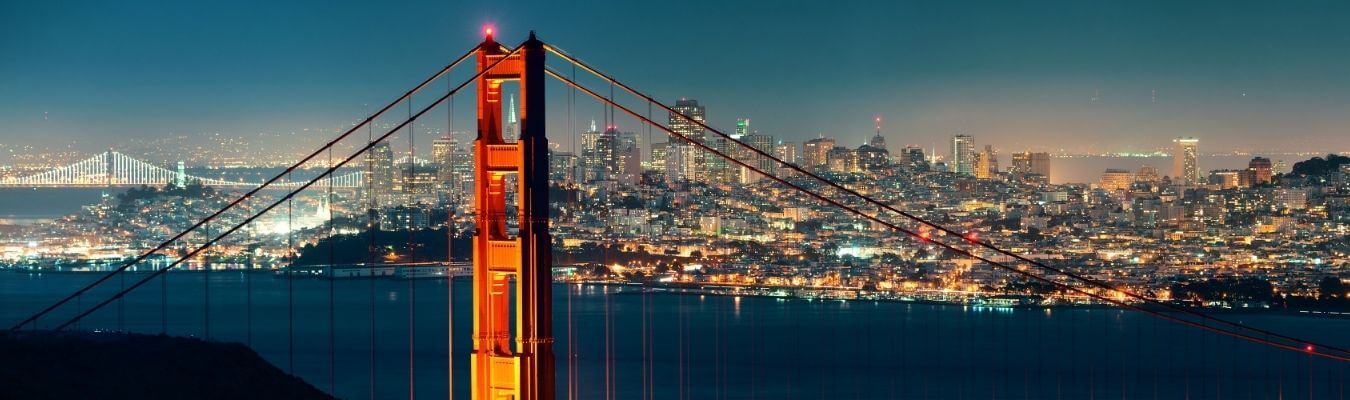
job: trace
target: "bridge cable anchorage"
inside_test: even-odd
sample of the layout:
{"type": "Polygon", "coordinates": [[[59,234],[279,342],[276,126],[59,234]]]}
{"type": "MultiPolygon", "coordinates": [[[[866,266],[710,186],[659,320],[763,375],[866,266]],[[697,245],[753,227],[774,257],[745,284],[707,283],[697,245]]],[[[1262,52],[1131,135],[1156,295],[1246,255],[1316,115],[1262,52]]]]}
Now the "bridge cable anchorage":
{"type": "MultiPolygon", "coordinates": [[[[411,117],[382,135],[376,140],[367,144],[335,165],[331,165],[322,172],[299,187],[290,191],[284,196],[220,234],[170,264],[155,271],[126,289],[120,291],[94,307],[80,313],[53,330],[61,330],[74,323],[141,286],[151,279],[161,275],[204,250],[230,234],[240,229],[281,204],[288,201],[296,195],[313,185],[319,180],[330,175],[335,171],[374,147],[374,144],[383,141],[397,131],[410,124],[457,92],[476,80],[507,57],[503,57],[489,67],[477,73],[457,86],[451,91],[416,113],[411,117]]],[[[314,154],[318,154],[335,142],[331,142],[314,154]]],[[[200,225],[200,223],[192,228],[180,234],[180,237],[200,225]]],[[[517,46],[508,56],[519,50],[520,46],[517,46]]],[[[127,268],[132,264],[128,264],[118,270],[127,268]]],[[[233,203],[243,200],[242,197],[233,203]]],[[[109,278],[106,276],[99,281],[109,278]]],[[[298,164],[289,169],[294,169],[298,164]]]]}
{"type": "MultiPolygon", "coordinates": [[[[1115,299],[1010,266],[933,238],[927,238],[919,233],[865,212],[858,208],[792,183],[779,176],[771,174],[758,167],[732,157],[705,144],[678,134],[666,126],[657,123],[624,106],[610,102],[611,105],[637,119],[652,124],[672,137],[681,140],[824,202],[838,207],[858,216],[936,245],[954,253],[972,258],[1022,276],[1047,283],[1064,290],[1075,292],[1101,301],[1148,314],[1161,319],[1257,343],[1334,360],[1350,362],[1350,355],[1333,347],[1321,345],[1314,342],[1285,336],[1299,345],[1283,343],[1241,332],[1233,331],[1182,318],[1115,299]]],[[[599,101],[607,102],[606,97],[574,82],[549,68],[546,73],[563,83],[574,87],[599,101]]],[[[673,116],[678,113],[661,103],[620,83],[615,83],[622,88],[671,111],[673,116]]],[[[1199,314],[1206,320],[1222,321],[1227,324],[1255,331],[1261,330],[1237,323],[1206,316],[1191,310],[1184,310],[1188,314],[1199,314]]],[[[779,163],[791,165],[774,156],[747,146],[751,150],[779,163]]],[[[856,192],[834,184],[840,189],[874,203],[879,203],[856,192]]],[[[725,134],[701,123],[693,121],[706,129],[728,138],[725,134]]],[[[828,181],[800,168],[793,168],[800,172],[823,181],[828,181]]],[[[595,70],[583,64],[577,64],[590,72],[595,70]]],[[[1154,300],[1146,299],[1151,304],[1163,304],[1154,300]]],[[[1091,283],[1096,282],[1083,278],[1079,280],[1091,283]]],[[[984,242],[977,242],[987,247],[992,247],[984,242]]],[[[947,232],[955,232],[944,228],[940,228],[947,232]]],[[[602,74],[602,79],[611,80],[602,74]]],[[[553,49],[546,44],[545,49],[553,49]]]]}
{"type": "MultiPolygon", "coordinates": [[[[1350,350],[1285,335],[1237,322],[1215,317],[1190,309],[1155,300],[1130,291],[1112,286],[1060,268],[1056,268],[1007,250],[995,246],[987,242],[935,223],[861,194],[838,183],[810,172],[799,166],[784,161],[762,150],[733,141],[754,153],[857,198],[921,224],[951,235],[966,238],[969,242],[1029,264],[1111,292],[1115,292],[1140,301],[1236,328],[1243,329],[1297,343],[1294,347],[1314,346],[1318,350],[1324,349],[1339,353],[1344,357],[1350,357],[1350,350]]],[[[732,140],[730,136],[713,127],[684,115],[655,99],[640,92],[570,55],[558,48],[546,43],[545,49],[605,81],[617,86],[651,104],[653,103],[665,110],[728,140],[732,140]]]]}
{"type": "MultiPolygon", "coordinates": [[[[268,180],[259,186],[247,192],[210,215],[152,249],[144,252],[137,257],[53,304],[16,324],[10,330],[15,331],[58,308],[78,296],[105,282],[114,275],[122,272],[152,255],[163,250],[173,243],[246,200],[265,188],[275,183],[293,171],[333,146],[410,96],[426,87],[429,83],[442,76],[476,53],[476,47],[444,67],[403,95],[388,104],[364,120],[268,180]]],[[[320,176],[328,176],[331,172],[320,176]]]]}

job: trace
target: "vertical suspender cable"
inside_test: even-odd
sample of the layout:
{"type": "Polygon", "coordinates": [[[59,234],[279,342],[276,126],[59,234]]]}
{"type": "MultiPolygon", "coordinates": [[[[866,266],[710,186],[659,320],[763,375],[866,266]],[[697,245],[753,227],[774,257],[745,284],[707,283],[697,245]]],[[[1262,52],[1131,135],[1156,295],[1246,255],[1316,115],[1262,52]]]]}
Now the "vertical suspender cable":
{"type": "MultiPolygon", "coordinates": [[[[209,260],[209,252],[203,252],[202,258],[203,274],[203,296],[204,301],[203,308],[204,338],[208,340],[211,338],[210,319],[210,274],[211,266],[209,260]]],[[[203,225],[206,235],[208,241],[211,236],[210,223],[203,225]]]]}
{"type": "MultiPolygon", "coordinates": [[[[118,331],[125,331],[124,316],[125,310],[124,303],[124,299],[118,299],[118,331]]],[[[125,273],[119,273],[119,290],[125,290],[125,273]]]]}
{"type": "MultiPolygon", "coordinates": [[[[415,278],[413,270],[415,266],[410,265],[406,267],[405,278],[408,282],[408,399],[415,399],[415,278]]],[[[409,146],[408,165],[404,173],[404,181],[403,190],[410,201],[415,194],[413,188],[417,164],[415,150],[415,122],[408,125],[408,140],[409,146]]],[[[408,235],[408,262],[413,262],[415,254],[415,248],[413,228],[410,217],[409,224],[406,228],[408,235]]],[[[410,96],[407,101],[408,119],[412,118],[412,97],[410,96]]]]}
{"type": "Polygon", "coordinates": [[[677,357],[678,361],[677,365],[678,369],[677,376],[677,398],[681,400],[685,399],[685,382],[684,351],[685,347],[684,342],[685,337],[684,330],[684,318],[685,320],[684,299],[686,293],[681,293],[677,298],[676,318],[677,320],[677,357]]]}
{"type": "MultiPolygon", "coordinates": [[[[287,297],[288,335],[288,373],[294,374],[294,271],[296,261],[294,246],[293,205],[293,199],[287,199],[287,222],[286,226],[287,232],[287,255],[288,264],[285,269],[287,278],[287,297]]],[[[293,173],[289,173],[288,181],[294,182],[293,173]]]]}
{"type": "MultiPolygon", "coordinates": [[[[454,396],[454,294],[455,264],[453,248],[455,236],[455,219],[457,211],[458,202],[451,185],[458,184],[457,180],[452,179],[448,182],[442,182],[445,187],[449,203],[447,214],[447,300],[447,391],[448,399],[453,400],[454,396]]],[[[447,112],[447,137],[454,138],[454,95],[448,99],[447,112]]],[[[452,148],[446,150],[450,163],[445,167],[451,170],[441,174],[444,177],[450,177],[454,170],[454,155],[457,149],[452,148]]],[[[449,90],[453,91],[453,81],[446,79],[449,90]]],[[[453,139],[452,143],[458,144],[453,139]]]]}
{"type": "MultiPolygon", "coordinates": [[[[568,343],[567,350],[568,400],[573,400],[577,398],[579,382],[576,369],[576,344],[573,323],[572,305],[575,288],[574,282],[569,281],[567,285],[567,321],[568,343]]],[[[576,165],[582,152],[576,148],[576,132],[573,120],[576,89],[569,86],[569,93],[567,105],[567,118],[569,138],[569,146],[573,154],[573,169],[569,175],[576,180],[576,165]]],[[[571,65],[571,76],[575,78],[576,65],[571,65]]]]}
{"type": "Polygon", "coordinates": [[[167,334],[167,321],[168,317],[167,306],[167,277],[168,273],[166,272],[159,277],[161,289],[160,304],[161,329],[160,334],[167,334]]]}
{"type": "MultiPolygon", "coordinates": [[[[328,246],[328,269],[327,273],[328,283],[328,292],[329,368],[329,391],[330,395],[336,395],[336,341],[335,294],[335,244],[334,240],[335,222],[333,213],[334,207],[333,179],[329,178],[327,188],[328,192],[326,201],[328,224],[327,240],[328,246]]],[[[332,154],[332,147],[328,148],[328,166],[333,167],[332,154]]]]}
{"type": "MultiPolygon", "coordinates": [[[[374,263],[374,256],[376,248],[376,237],[377,233],[375,216],[377,200],[373,190],[374,180],[378,178],[374,172],[373,164],[368,164],[372,166],[367,168],[366,187],[367,206],[366,211],[366,235],[368,244],[365,265],[369,286],[368,294],[369,314],[369,352],[368,379],[370,399],[374,400],[376,396],[376,379],[375,375],[376,369],[376,312],[375,289],[375,277],[376,271],[374,263]]],[[[368,125],[368,146],[372,146],[374,142],[373,133],[373,119],[368,125]]],[[[366,157],[370,157],[371,153],[367,152],[366,157]]]]}
{"type": "Polygon", "coordinates": [[[252,348],[252,325],[253,321],[252,314],[252,278],[254,267],[254,253],[250,251],[248,257],[247,263],[245,267],[243,278],[245,282],[246,296],[246,325],[246,345],[252,348]]]}

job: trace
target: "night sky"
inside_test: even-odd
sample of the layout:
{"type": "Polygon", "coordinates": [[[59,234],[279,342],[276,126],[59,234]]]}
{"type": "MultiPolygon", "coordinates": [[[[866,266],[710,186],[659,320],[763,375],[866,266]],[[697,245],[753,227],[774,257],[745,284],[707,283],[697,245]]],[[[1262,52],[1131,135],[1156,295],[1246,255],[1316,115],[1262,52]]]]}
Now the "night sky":
{"type": "MultiPolygon", "coordinates": [[[[1203,150],[1350,150],[1350,23],[1350,1],[1249,2],[1235,1],[893,1],[767,2],[693,1],[404,2],[346,1],[127,1],[10,1],[0,5],[0,142],[110,146],[125,140],[204,132],[243,134],[337,127],[361,118],[480,40],[483,25],[494,24],[502,42],[519,42],[529,30],[661,99],[696,98],[706,105],[711,123],[729,130],[736,117],[749,117],[762,132],[798,141],[823,133],[853,147],[872,135],[872,117],[882,115],[890,143],[945,147],[948,136],[964,132],[1003,151],[1042,150],[1081,152],[1154,150],[1177,136],[1201,137],[1203,150]]],[[[565,136],[564,102],[551,102],[551,136],[565,136]]],[[[578,120],[602,117],[598,107],[590,104],[573,112],[578,120]]]]}

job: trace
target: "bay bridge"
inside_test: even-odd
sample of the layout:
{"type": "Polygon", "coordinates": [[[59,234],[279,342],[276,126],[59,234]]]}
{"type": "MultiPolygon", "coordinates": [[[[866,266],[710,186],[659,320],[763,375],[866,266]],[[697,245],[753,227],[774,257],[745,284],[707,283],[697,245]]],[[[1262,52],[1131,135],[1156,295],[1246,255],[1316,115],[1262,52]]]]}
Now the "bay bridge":
{"type": "MultiPolygon", "coordinates": [[[[1344,398],[1344,367],[1350,359],[1343,332],[1318,335],[1285,318],[1240,318],[1170,302],[1008,250],[981,235],[935,223],[739,141],[706,122],[688,116],[534,35],[514,47],[498,44],[488,30],[486,39],[347,131],[217,211],[129,261],[15,323],[11,329],[106,329],[180,334],[247,343],[277,365],[341,397],[469,397],[474,399],[635,398],[992,398],[996,399],[1161,398],[1344,398]],[[1010,327],[1005,316],[961,306],[914,319],[912,309],[952,306],[767,298],[727,289],[715,296],[675,283],[648,287],[573,280],[553,263],[554,237],[550,230],[548,141],[545,132],[546,82],[557,82],[566,89],[569,113],[578,97],[595,99],[611,114],[627,116],[686,145],[766,177],[784,190],[835,208],[920,246],[962,257],[1015,281],[1036,284],[1110,308],[1087,312],[1036,307],[1008,312],[1036,324],[1010,327]],[[414,154],[413,123],[443,109],[449,126],[454,124],[453,98],[470,85],[476,91],[472,231],[448,233],[450,239],[471,235],[471,254],[445,254],[444,262],[471,258],[472,276],[467,296],[451,278],[434,285],[416,281],[336,280],[331,272],[307,281],[287,272],[278,280],[254,282],[256,274],[242,274],[243,297],[223,298],[211,276],[238,274],[204,265],[196,275],[171,274],[266,213],[289,213],[296,194],[339,188],[334,172],[403,131],[414,154]],[[742,147],[736,154],[682,134],[651,116],[655,110],[742,147]],[[501,94],[514,87],[521,100],[519,138],[504,136],[501,94]],[[285,196],[264,198],[254,194],[323,159],[323,173],[292,185],[285,196]],[[172,262],[155,264],[148,273],[129,271],[156,254],[171,254],[172,262]],[[833,322],[804,333],[795,322],[805,317],[833,322]],[[476,65],[465,79],[453,78],[456,68],[469,61],[476,65]],[[393,117],[398,125],[377,133],[374,121],[393,117]],[[356,152],[334,155],[336,144],[356,142],[356,152]],[[170,293],[190,292],[197,302],[170,301],[170,293]],[[1069,314],[1068,324],[1051,324],[1043,316],[1069,314]],[[784,313],[782,302],[805,302],[809,305],[784,313]],[[435,91],[416,104],[414,95],[435,91]]],[[[99,177],[163,183],[184,176],[160,168],[127,173],[116,166],[134,164],[110,152],[41,179],[51,182],[98,182],[99,177]]],[[[371,245],[368,252],[373,258],[383,250],[371,245]]]]}
{"type": "MultiPolygon", "coordinates": [[[[193,176],[187,173],[180,162],[177,169],[161,167],[116,151],[106,151],[80,161],[33,174],[4,178],[0,178],[0,187],[27,187],[38,188],[61,187],[102,187],[183,185],[192,182],[207,186],[244,188],[257,187],[262,183],[193,176]]],[[[355,171],[336,176],[326,177],[321,183],[326,185],[329,180],[338,188],[353,189],[362,187],[363,171],[355,171]]],[[[294,188],[300,186],[299,182],[279,182],[272,185],[278,188],[294,188]]]]}

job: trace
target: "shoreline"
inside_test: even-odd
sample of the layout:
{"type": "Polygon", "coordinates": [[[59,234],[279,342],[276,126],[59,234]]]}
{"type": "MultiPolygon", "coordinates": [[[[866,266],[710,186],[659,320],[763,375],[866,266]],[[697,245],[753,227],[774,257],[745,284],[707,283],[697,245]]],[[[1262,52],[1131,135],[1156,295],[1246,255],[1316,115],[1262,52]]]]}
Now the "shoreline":
{"type": "MultiPolygon", "coordinates": [[[[1115,305],[1100,303],[998,304],[978,303],[970,300],[986,299],[997,297],[1027,299],[1043,297],[1038,295],[1009,294],[979,295],[951,295],[959,298],[947,300],[927,298],[913,294],[906,295],[893,292],[874,292],[857,288],[823,287],[737,286],[707,283],[656,283],[585,280],[559,280],[552,281],[555,286],[568,285],[588,285],[636,289],[629,294],[622,291],[615,294],[624,295],[645,293],[685,296],[751,297],[787,300],[862,302],[866,301],[1014,310],[1070,310],[1123,309],[1115,305]],[[799,292],[810,292],[818,294],[852,292],[854,297],[845,297],[824,295],[810,296],[799,292]]],[[[1281,314],[1323,318],[1350,319],[1350,308],[1339,309],[1256,307],[1236,307],[1192,306],[1176,304],[1190,309],[1216,313],[1241,313],[1281,314]]],[[[110,272],[106,271],[64,271],[26,270],[14,268],[0,268],[0,273],[54,274],[71,275],[110,272]]],[[[251,269],[233,268],[229,269],[213,269],[212,272],[236,272],[262,274],[276,276],[276,270],[264,268],[251,269]]],[[[427,276],[412,278],[404,278],[392,276],[378,276],[377,279],[398,280],[456,280],[468,277],[427,276]]],[[[189,273],[204,274],[205,270],[176,270],[175,274],[189,273]]],[[[131,271],[132,274],[148,274],[152,271],[131,271]]],[[[318,276],[306,276],[311,279],[323,279],[318,276]]],[[[363,277],[339,279],[368,279],[363,277]]]]}

